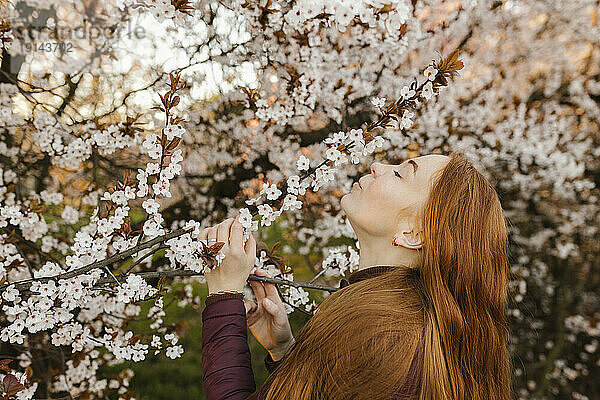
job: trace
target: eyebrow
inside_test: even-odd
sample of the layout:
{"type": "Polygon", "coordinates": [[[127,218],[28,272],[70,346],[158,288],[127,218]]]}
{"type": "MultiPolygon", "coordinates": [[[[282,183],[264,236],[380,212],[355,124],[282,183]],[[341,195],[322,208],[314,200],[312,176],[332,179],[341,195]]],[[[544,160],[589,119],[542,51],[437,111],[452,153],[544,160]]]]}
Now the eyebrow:
{"type": "Polygon", "coordinates": [[[413,165],[413,172],[415,176],[416,174],[416,172],[418,168],[418,165],[414,160],[410,159],[409,161],[408,159],[408,163],[409,163],[413,165]]]}

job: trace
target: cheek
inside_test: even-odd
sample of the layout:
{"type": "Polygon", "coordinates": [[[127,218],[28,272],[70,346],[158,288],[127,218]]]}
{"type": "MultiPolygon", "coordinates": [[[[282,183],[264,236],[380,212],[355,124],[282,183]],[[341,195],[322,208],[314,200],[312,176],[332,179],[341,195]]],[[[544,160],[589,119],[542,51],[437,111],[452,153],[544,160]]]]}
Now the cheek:
{"type": "Polygon", "coordinates": [[[388,180],[385,182],[373,182],[363,193],[365,200],[371,205],[382,211],[390,211],[391,208],[396,208],[402,197],[400,193],[402,189],[388,180]]]}

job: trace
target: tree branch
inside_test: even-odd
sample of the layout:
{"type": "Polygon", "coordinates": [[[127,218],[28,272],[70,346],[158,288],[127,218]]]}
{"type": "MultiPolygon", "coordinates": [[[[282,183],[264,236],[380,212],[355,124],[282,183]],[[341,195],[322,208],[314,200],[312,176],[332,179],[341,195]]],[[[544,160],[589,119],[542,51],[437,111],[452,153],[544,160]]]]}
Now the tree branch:
{"type": "Polygon", "coordinates": [[[118,253],[106,259],[92,263],[77,269],[56,276],[48,277],[43,277],[25,280],[0,286],[0,292],[13,284],[19,290],[28,289],[31,283],[36,281],[45,282],[51,280],[55,280],[68,279],[85,273],[97,268],[103,268],[116,262],[121,261],[140,251],[172,238],[178,237],[193,230],[194,226],[187,228],[182,228],[142,243],[127,250],[118,253]]]}
{"type": "MultiPolygon", "coordinates": [[[[180,236],[193,230],[194,226],[187,228],[182,228],[142,243],[132,248],[116,254],[104,260],[98,261],[77,269],[52,277],[43,277],[25,280],[0,286],[0,291],[4,290],[9,286],[14,285],[19,291],[30,288],[31,283],[36,281],[45,282],[51,280],[55,280],[68,279],[85,273],[97,268],[103,268],[113,263],[121,261],[140,251],[170,239],[180,236]]],[[[324,290],[330,292],[334,292],[340,289],[309,283],[296,282],[280,279],[251,275],[247,279],[282,285],[292,286],[297,288],[301,287],[311,289],[324,290]]],[[[135,274],[147,280],[162,277],[182,277],[199,276],[205,274],[189,270],[167,270],[165,271],[154,271],[135,274]]],[[[95,286],[110,283],[116,283],[112,277],[106,277],[98,280],[95,286]]],[[[119,279],[127,275],[125,274],[120,274],[119,279]]],[[[141,258],[147,257],[147,254],[141,258]]]]}
{"type": "MultiPolygon", "coordinates": [[[[301,287],[311,289],[324,290],[330,292],[336,292],[340,288],[335,288],[303,282],[296,282],[287,280],[254,275],[250,275],[247,280],[259,281],[269,283],[292,286],[297,288],[301,287]]],[[[201,276],[205,274],[189,270],[168,270],[164,271],[154,271],[135,274],[147,280],[164,277],[182,277],[201,276]]],[[[114,284],[114,280],[108,277],[98,280],[97,285],[106,284],[114,284]]]]}

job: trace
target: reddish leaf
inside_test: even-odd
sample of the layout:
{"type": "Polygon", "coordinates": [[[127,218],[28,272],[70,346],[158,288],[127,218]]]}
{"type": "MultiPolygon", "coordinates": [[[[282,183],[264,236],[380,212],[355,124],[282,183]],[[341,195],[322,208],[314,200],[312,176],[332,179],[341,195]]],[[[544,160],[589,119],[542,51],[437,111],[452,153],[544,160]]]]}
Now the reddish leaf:
{"type": "Polygon", "coordinates": [[[181,337],[185,336],[185,331],[190,328],[190,325],[184,320],[180,320],[174,324],[175,330],[178,336],[181,337]]]}
{"type": "Polygon", "coordinates": [[[33,369],[29,366],[28,365],[25,369],[25,374],[28,381],[33,375],[33,369]]]}
{"type": "Polygon", "coordinates": [[[266,254],[266,264],[273,264],[283,273],[286,266],[286,258],[276,253],[276,252],[282,243],[280,241],[274,244],[271,250],[262,240],[257,246],[257,254],[260,254],[263,250],[266,254]]]}
{"type": "Polygon", "coordinates": [[[179,117],[175,117],[171,119],[171,123],[174,125],[181,124],[179,123],[183,121],[183,118],[179,117]]]}
{"type": "Polygon", "coordinates": [[[131,345],[133,345],[138,342],[141,338],[142,337],[138,334],[137,334],[133,336],[128,340],[128,343],[131,345]]]}
{"type": "Polygon", "coordinates": [[[126,218],[125,216],[124,231],[125,235],[126,233],[126,237],[128,237],[131,232],[130,219],[130,218],[128,215],[126,218]]]}
{"type": "Polygon", "coordinates": [[[0,361],[0,370],[2,370],[6,372],[10,372],[11,370],[8,365],[8,364],[14,360],[10,359],[3,359],[1,360],[0,361]]]}
{"type": "Polygon", "coordinates": [[[17,378],[13,374],[9,374],[4,377],[3,382],[3,386],[6,398],[7,398],[25,389],[25,386],[21,384],[17,378]]]}
{"type": "Polygon", "coordinates": [[[214,265],[216,262],[216,256],[224,245],[224,242],[217,242],[211,246],[208,246],[201,241],[202,250],[200,252],[200,256],[205,263],[214,265]]]}
{"type": "Polygon", "coordinates": [[[169,144],[166,148],[166,151],[171,151],[175,149],[178,145],[180,143],[181,139],[180,137],[175,137],[169,144]]]}
{"type": "Polygon", "coordinates": [[[163,276],[159,279],[157,287],[159,292],[163,291],[162,290],[162,286],[164,281],[166,277],[164,276],[163,276]]]}

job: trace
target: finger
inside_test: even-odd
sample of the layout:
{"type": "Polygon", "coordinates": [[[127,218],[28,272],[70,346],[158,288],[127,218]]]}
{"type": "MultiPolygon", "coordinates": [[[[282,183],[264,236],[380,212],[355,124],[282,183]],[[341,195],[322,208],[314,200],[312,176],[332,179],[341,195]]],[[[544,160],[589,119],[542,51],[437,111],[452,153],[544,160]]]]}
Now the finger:
{"type": "Polygon", "coordinates": [[[279,309],[275,303],[268,298],[266,298],[261,301],[261,303],[263,307],[268,313],[269,314],[273,316],[277,316],[279,313],[279,309]]]}
{"type": "Polygon", "coordinates": [[[258,305],[254,302],[250,300],[244,300],[244,304],[246,312],[246,314],[250,314],[254,312],[258,309],[258,305]]]}
{"type": "MultiPolygon", "coordinates": [[[[262,282],[254,280],[249,280],[249,283],[252,288],[252,289],[257,300],[258,301],[260,301],[267,296],[262,282]]],[[[255,270],[255,274],[257,275],[256,272],[255,270]]]]}
{"type": "Polygon", "coordinates": [[[244,300],[249,302],[249,303],[246,307],[246,302],[245,304],[247,312],[246,313],[246,318],[247,324],[249,327],[253,325],[258,321],[261,319],[262,310],[262,306],[260,303],[258,304],[248,300],[244,300]]]}
{"type": "Polygon", "coordinates": [[[206,241],[207,237],[207,232],[208,234],[207,228],[205,228],[201,230],[197,238],[198,241],[206,241]]]}
{"type": "Polygon", "coordinates": [[[207,229],[207,239],[208,243],[207,243],[209,246],[214,245],[217,238],[217,231],[216,226],[214,226],[207,229]]]}
{"type": "Polygon", "coordinates": [[[231,229],[229,239],[230,237],[230,246],[233,251],[241,255],[245,254],[242,242],[243,238],[243,227],[241,223],[236,219],[235,219],[231,225],[231,229]]]}
{"type": "Polygon", "coordinates": [[[256,242],[252,233],[251,231],[250,234],[245,244],[244,249],[244,250],[246,254],[251,260],[255,260],[256,256],[256,242]]]}
{"type": "Polygon", "coordinates": [[[265,289],[262,283],[257,281],[250,281],[250,287],[252,288],[252,292],[254,292],[254,297],[256,297],[256,301],[260,301],[266,297],[267,297],[265,290],[265,289]]]}
{"type": "Polygon", "coordinates": [[[229,235],[230,227],[234,220],[233,218],[229,218],[221,222],[217,227],[217,235],[216,237],[218,242],[224,242],[226,246],[230,246],[229,235]]]}
{"type": "MultiPolygon", "coordinates": [[[[282,302],[278,292],[275,284],[267,282],[262,282],[263,284],[266,297],[270,298],[273,302],[278,303],[282,302]]],[[[261,276],[271,277],[267,271],[262,270],[256,270],[255,274],[259,271],[262,275],[261,276]]]]}
{"type": "Polygon", "coordinates": [[[254,272],[254,274],[261,276],[268,277],[270,277],[269,273],[265,270],[257,268],[254,272]]]}

